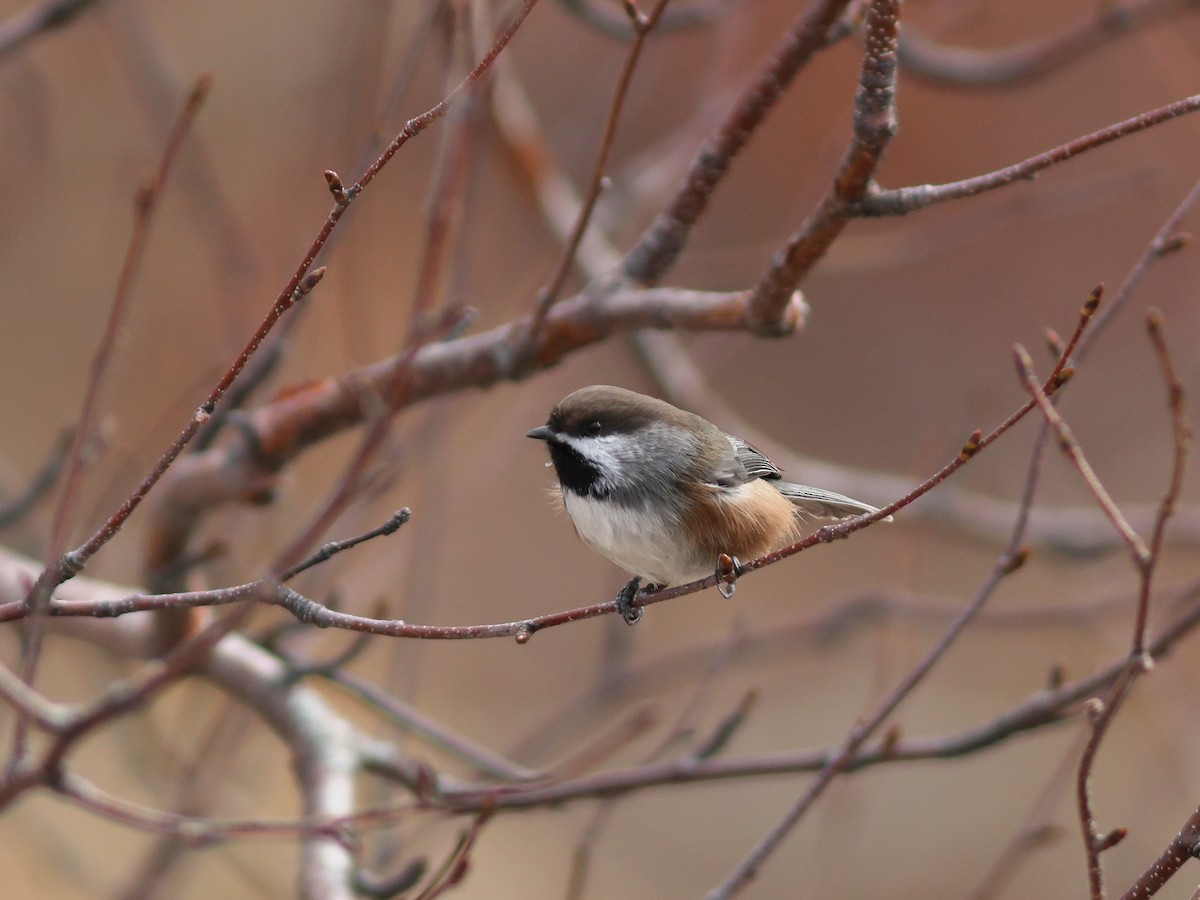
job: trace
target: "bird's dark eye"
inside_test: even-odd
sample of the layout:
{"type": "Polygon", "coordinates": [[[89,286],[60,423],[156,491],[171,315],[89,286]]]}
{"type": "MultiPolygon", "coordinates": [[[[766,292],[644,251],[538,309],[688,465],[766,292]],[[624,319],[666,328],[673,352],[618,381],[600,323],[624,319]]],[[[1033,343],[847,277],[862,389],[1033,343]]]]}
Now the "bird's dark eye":
{"type": "Polygon", "coordinates": [[[588,423],[585,427],[585,433],[590,436],[596,436],[600,435],[603,429],[602,423],[599,420],[588,423]]]}

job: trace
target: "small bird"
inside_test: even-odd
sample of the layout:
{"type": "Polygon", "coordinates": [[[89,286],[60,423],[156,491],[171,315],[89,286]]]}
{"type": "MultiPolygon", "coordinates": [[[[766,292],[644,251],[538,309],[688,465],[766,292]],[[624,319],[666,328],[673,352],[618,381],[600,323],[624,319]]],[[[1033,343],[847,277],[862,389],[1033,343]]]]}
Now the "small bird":
{"type": "Polygon", "coordinates": [[[782,481],[780,469],[750,444],[724,432],[705,419],[658,399],[614,386],[594,385],[570,393],[553,408],[546,424],[530,430],[526,436],[546,442],[560,483],[556,492],[579,537],[594,550],[634,576],[618,597],[618,607],[631,625],[642,615],[631,603],[643,579],[655,589],[692,581],[717,573],[722,594],[731,597],[742,559],[754,559],[800,539],[807,519],[837,520],[879,511],[876,507],[830,491],[782,481]]]}

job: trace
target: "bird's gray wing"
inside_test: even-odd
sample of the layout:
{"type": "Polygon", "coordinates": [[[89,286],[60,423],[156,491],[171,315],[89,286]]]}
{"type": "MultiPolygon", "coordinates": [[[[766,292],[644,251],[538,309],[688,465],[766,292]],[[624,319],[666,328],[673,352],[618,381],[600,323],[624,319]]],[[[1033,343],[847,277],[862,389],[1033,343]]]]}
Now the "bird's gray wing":
{"type": "Polygon", "coordinates": [[[793,503],[802,517],[833,519],[843,519],[862,514],[877,512],[877,507],[834,492],[781,480],[781,470],[756,448],[739,438],[729,436],[737,458],[749,478],[761,478],[771,480],[774,487],[793,503]]]}
{"type": "Polygon", "coordinates": [[[736,462],[744,474],[744,481],[760,478],[775,480],[780,478],[782,473],[767,457],[751,445],[744,441],[731,435],[727,435],[733,450],[736,462]]]}
{"type": "Polygon", "coordinates": [[[738,437],[727,435],[733,452],[722,463],[716,483],[724,487],[735,487],[757,478],[769,480],[776,489],[795,505],[800,518],[843,519],[877,511],[876,507],[835,492],[783,481],[781,470],[756,448],[738,437]]]}
{"type": "Polygon", "coordinates": [[[743,442],[729,435],[724,434],[728,441],[728,446],[725,452],[719,456],[705,480],[714,486],[727,490],[732,490],[760,476],[751,474],[742,459],[740,448],[743,442]]]}

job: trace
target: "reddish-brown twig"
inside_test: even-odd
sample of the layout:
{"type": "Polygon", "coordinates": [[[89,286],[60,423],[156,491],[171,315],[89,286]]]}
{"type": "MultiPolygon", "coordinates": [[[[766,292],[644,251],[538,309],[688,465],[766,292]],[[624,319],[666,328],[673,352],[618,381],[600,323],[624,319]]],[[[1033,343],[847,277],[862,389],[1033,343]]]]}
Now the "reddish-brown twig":
{"type": "Polygon", "coordinates": [[[863,216],[884,216],[905,215],[938,203],[977,195],[1004,186],[1029,179],[1048,168],[1066,161],[1080,154],[1200,109],[1200,94],[1160,107],[1098,130],[1010,166],[964,180],[936,185],[924,185],[892,189],[875,188],[865,194],[857,204],[854,213],[863,216]]]}
{"type": "MultiPolygon", "coordinates": [[[[184,140],[202,105],[210,87],[210,80],[206,75],[195,83],[179,114],[163,150],[155,173],[142,187],[136,199],[134,225],[120,271],[107,323],[98,343],[83,396],[81,411],[64,464],[64,475],[44,556],[45,568],[27,595],[26,602],[33,614],[23,647],[22,678],[32,684],[41,648],[42,626],[40,614],[56,586],[79,570],[87,559],[78,552],[62,555],[68,539],[68,530],[85,464],[85,447],[94,440],[94,424],[99,412],[99,399],[119,333],[132,295],[134,280],[141,263],[153,220],[164,186],[184,140]]],[[[14,748],[10,764],[18,765],[25,753],[26,721],[19,714],[14,729],[14,748]]]]}
{"type": "MultiPolygon", "coordinates": [[[[615,600],[517,621],[484,625],[452,626],[423,625],[356,615],[332,610],[281,585],[270,592],[271,602],[281,605],[302,621],[322,627],[335,627],[397,637],[448,640],[476,639],[510,636],[523,643],[539,630],[612,613],[617,607],[615,600]]],[[[906,495],[874,514],[857,517],[840,524],[822,528],[806,538],[780,550],[744,564],[743,569],[747,572],[769,565],[819,544],[841,539],[903,508],[941,483],[1005,433],[1036,406],[1036,400],[1030,400],[986,436],[976,433],[951,462],[906,495]]],[[[1067,362],[1084,332],[1099,303],[1098,289],[1082,309],[1076,328],[1044,388],[1047,393],[1055,392],[1068,378],[1067,362]]],[[[715,576],[649,594],[639,594],[634,601],[636,605],[645,606],[693,593],[715,585],[715,576]]],[[[209,603],[222,602],[218,592],[208,592],[209,603]]],[[[180,600],[185,602],[189,595],[180,595],[180,600]]]]}
{"type": "Polygon", "coordinates": [[[335,173],[326,173],[335,204],[294,272],[254,334],[175,439],[136,488],[110,517],[85,543],[50,566],[35,587],[35,595],[48,593],[55,585],[79,572],[93,555],[112,538],[193,438],[281,317],[303,296],[314,287],[324,270],[312,268],[318,255],[351,203],[369,184],[401,147],[443,116],[457,97],[476,82],[510,41],[538,0],[525,0],[518,12],[501,32],[488,52],[455,89],[427,111],[409,120],[353,185],[345,189],[335,173]]]}
{"type": "Polygon", "coordinates": [[[705,211],[712,194],[729,169],[733,159],[761,124],[798,73],[826,43],[828,36],[849,5],[849,0],[820,0],[810,11],[796,19],[779,45],[716,131],[699,150],[675,196],[626,256],[623,271],[628,280],[642,284],[655,284],[676,262],[693,228],[705,211]]]}
{"type": "MultiPolygon", "coordinates": [[[[616,601],[609,601],[521,620],[483,625],[447,626],[415,624],[334,611],[283,586],[272,586],[266,581],[221,590],[182,594],[131,597],[107,607],[113,615],[142,609],[215,605],[238,601],[248,592],[254,592],[267,585],[266,601],[282,606],[302,621],[322,627],[334,627],[396,637],[447,640],[477,639],[510,636],[524,643],[537,631],[616,612],[616,601]]],[[[743,572],[756,570],[821,544],[839,540],[902,509],[935,488],[1009,430],[1038,404],[1031,399],[986,436],[976,432],[953,460],[901,498],[873,514],[861,516],[836,525],[825,526],[804,539],[758,559],[743,564],[743,572]]],[[[1099,289],[1083,307],[1075,330],[1043,389],[1048,395],[1058,390],[1070,375],[1067,363],[1099,303],[1099,289]]],[[[639,593],[633,603],[642,607],[694,593],[717,584],[714,576],[649,594],[639,593]]],[[[64,615],[69,607],[62,605],[54,612],[64,615]]]]}
{"type": "Polygon", "coordinates": [[[95,422],[99,412],[99,398],[104,385],[118,336],[124,324],[136,276],[141,264],[153,221],[168,177],[182,145],[210,90],[211,78],[203,75],[193,86],[179,113],[162,152],[156,171],[141,188],[136,199],[134,226],[120,271],[107,322],[96,349],[83,397],[80,416],[67,457],[61,493],[54,514],[46,556],[47,567],[63,551],[67,538],[67,529],[79,488],[84,460],[84,446],[93,439],[95,422]]]}
{"type": "Polygon", "coordinates": [[[1152,669],[1152,661],[1146,650],[1146,633],[1154,574],[1160,558],[1165,527],[1178,501],[1190,442],[1190,428],[1186,418],[1183,388],[1165,344],[1161,314],[1153,311],[1149,317],[1149,330],[1166,382],[1173,425],[1174,460],[1168,485],[1165,489],[1149,546],[1131,528],[1095,474],[1067,425],[1052,404],[1038,392],[1028,356],[1018,345],[1018,364],[1027,387],[1036,399],[1063,452],[1068,456],[1129,549],[1139,581],[1139,595],[1131,649],[1127,664],[1103,700],[1093,699],[1088,706],[1091,732],[1080,757],[1076,780],[1076,795],[1085,848],[1089,886],[1093,900],[1103,900],[1104,888],[1100,854],[1122,840],[1126,832],[1118,828],[1103,834],[1099,830],[1091,802],[1090,777],[1099,748],[1117,712],[1139,675],[1152,669]]]}
{"type": "MultiPolygon", "coordinates": [[[[442,130],[442,142],[430,181],[428,208],[424,223],[423,242],[413,293],[413,298],[405,347],[419,342],[425,330],[438,327],[431,321],[436,310],[445,302],[447,275],[452,250],[462,222],[468,178],[476,151],[476,141],[480,120],[478,90],[471,90],[442,130]]],[[[446,35],[446,78],[455,80],[463,64],[457,61],[473,53],[469,27],[458,27],[446,35]]],[[[454,22],[455,16],[444,17],[447,23],[454,22]]]]}
{"type": "Polygon", "coordinates": [[[1140,537],[1129,524],[1099,479],[1069,427],[1045,394],[1033,369],[1033,361],[1024,347],[1019,344],[1013,348],[1017,365],[1023,384],[1058,437],[1060,448],[1072,462],[1100,507],[1128,549],[1136,568],[1143,571],[1150,562],[1150,551],[1140,537]]]}
{"type": "MultiPolygon", "coordinates": [[[[409,764],[398,780],[416,789],[425,804],[451,813],[474,813],[486,810],[525,809],[582,799],[614,797],[651,787],[822,770],[839,748],[822,748],[730,758],[699,759],[690,753],[678,758],[622,769],[585,775],[575,779],[524,784],[453,785],[409,764]]],[[[1080,703],[1115,682],[1128,665],[1124,658],[1078,680],[1035,693],[1021,703],[986,722],[957,733],[925,737],[901,737],[859,750],[843,767],[845,772],[908,761],[955,758],[993,747],[1013,737],[1075,716],[1080,703]]],[[[333,818],[313,814],[299,820],[221,820],[208,817],[196,818],[148,809],[112,797],[88,808],[103,816],[152,833],[170,834],[207,843],[254,835],[325,835],[347,827],[382,827],[412,815],[411,801],[346,814],[333,818]]],[[[1148,652],[1155,659],[1166,655],[1200,627],[1200,585],[1190,585],[1184,598],[1188,607],[1149,641],[1148,652]]],[[[222,659],[248,665],[246,644],[222,654],[222,659]]],[[[368,755],[363,764],[383,773],[397,760],[374,759],[368,755]]],[[[64,796],[78,798],[77,783],[69,773],[62,780],[64,796]]],[[[236,685],[237,673],[225,673],[223,678],[236,685]]]]}
{"type": "Polygon", "coordinates": [[[536,306],[525,340],[530,348],[536,345],[537,338],[550,308],[559,298],[569,276],[580,244],[587,229],[602,189],[609,158],[630,85],[647,39],[660,21],[669,0],[658,0],[649,15],[642,15],[631,3],[626,8],[635,33],[621,69],[606,119],[595,163],[574,224],[562,250],[558,264],[548,284],[539,291],[536,306]]]}
{"type": "Polygon", "coordinates": [[[433,900],[459,884],[467,872],[469,855],[484,826],[491,817],[491,810],[485,809],[476,816],[470,827],[461,834],[455,847],[432,878],[430,884],[417,896],[416,900],[433,900]]]}
{"type": "Polygon", "coordinates": [[[1165,527],[1180,494],[1190,435],[1184,408],[1183,389],[1163,338],[1161,313],[1152,312],[1149,318],[1149,330],[1166,382],[1173,423],[1174,461],[1169,481],[1160,504],[1151,541],[1148,546],[1128,523],[1098,478],[1068,426],[1051,402],[1040,392],[1028,353],[1018,345],[1016,351],[1018,366],[1027,389],[1037,402],[1047,423],[1057,436],[1060,448],[1070,459],[1128,549],[1139,580],[1139,595],[1129,663],[1103,700],[1093,699],[1089,706],[1091,733],[1080,758],[1076,782],[1076,794],[1085,846],[1090,891],[1094,900],[1102,900],[1104,892],[1100,854],[1123,838],[1124,831],[1119,829],[1103,834],[1099,832],[1091,803],[1089,781],[1095,758],[1108,728],[1139,674],[1152,668],[1146,650],[1146,633],[1154,572],[1160,557],[1165,527]]]}
{"type": "MultiPolygon", "coordinates": [[[[1021,567],[1028,553],[1022,545],[1028,510],[1032,503],[1035,478],[1031,477],[1027,484],[1025,497],[1008,545],[976,594],[920,662],[909,671],[878,706],[868,716],[853,727],[839,748],[827,761],[803,793],[750,851],[708,895],[711,900],[733,896],[749,882],[866,742],[928,675],[983,608],[1003,579],[1021,567]]],[[[1040,392],[1047,394],[1057,391],[1069,375],[1068,360],[1097,309],[1101,292],[1098,288],[1083,306],[1077,326],[1069,342],[1062,350],[1054,370],[1040,392]]],[[[977,432],[954,461],[926,483],[938,483],[992,442],[1037,405],[1037,400],[1031,400],[1001,426],[984,438],[977,432]]],[[[851,520],[846,525],[881,519],[898,507],[893,504],[875,514],[851,520]]],[[[828,526],[817,532],[817,536],[828,529],[845,526],[828,526]]]]}
{"type": "Polygon", "coordinates": [[[853,137],[828,193],[773,258],[753,292],[751,302],[751,326],[761,333],[772,334],[798,284],[846,227],[860,198],[867,195],[873,183],[873,177],[898,126],[895,98],[900,10],[899,0],[873,0],[868,7],[866,21],[866,46],[860,72],[853,117],[853,137]]]}
{"type": "Polygon", "coordinates": [[[1146,900],[1154,895],[1187,861],[1200,857],[1200,809],[1196,809],[1188,819],[1180,830],[1155,861],[1122,895],[1122,900],[1146,900]]]}
{"type": "MultiPolygon", "coordinates": [[[[1113,685],[1127,668],[1127,659],[1120,659],[1083,678],[1039,692],[988,721],[956,733],[925,737],[904,737],[868,746],[861,744],[849,757],[841,758],[845,745],[733,758],[696,759],[690,756],[586,776],[569,782],[504,786],[485,785],[447,788],[441,801],[449,810],[474,811],[486,802],[501,809],[534,807],[582,798],[599,798],[616,796],[646,787],[791,772],[824,772],[832,759],[839,759],[843,773],[908,761],[954,758],[994,747],[1018,735],[1076,717],[1082,702],[1113,685]]],[[[1167,654],[1200,627],[1200,584],[1193,584],[1188,591],[1188,608],[1150,640],[1147,652],[1156,659],[1167,654]]]]}
{"type": "Polygon", "coordinates": [[[1020,827],[1000,850],[993,862],[979,877],[976,888],[966,900],[994,900],[1004,897],[1011,881],[1021,866],[1028,862],[1034,851],[1044,848],[1061,838],[1065,829],[1055,823],[1057,811],[1068,788],[1082,739],[1077,737],[1068,748],[1046,780],[1020,827]]]}
{"type": "Polygon", "coordinates": [[[281,573],[278,579],[282,582],[288,581],[307,569],[326,561],[335,555],[376,537],[391,535],[411,519],[411,510],[405,507],[395,513],[379,526],[353,537],[329,542],[322,546],[316,553],[281,573]]]}

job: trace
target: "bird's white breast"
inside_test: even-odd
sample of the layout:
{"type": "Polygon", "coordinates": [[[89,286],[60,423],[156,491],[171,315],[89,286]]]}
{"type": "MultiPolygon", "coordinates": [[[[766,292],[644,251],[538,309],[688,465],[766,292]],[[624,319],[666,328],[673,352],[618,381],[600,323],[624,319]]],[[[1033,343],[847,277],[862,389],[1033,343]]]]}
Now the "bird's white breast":
{"type": "Polygon", "coordinates": [[[702,570],[695,575],[696,562],[688,548],[672,537],[675,528],[660,516],[643,509],[563,491],[563,503],[580,537],[600,554],[628,572],[660,585],[685,582],[709,573],[702,570]]]}

